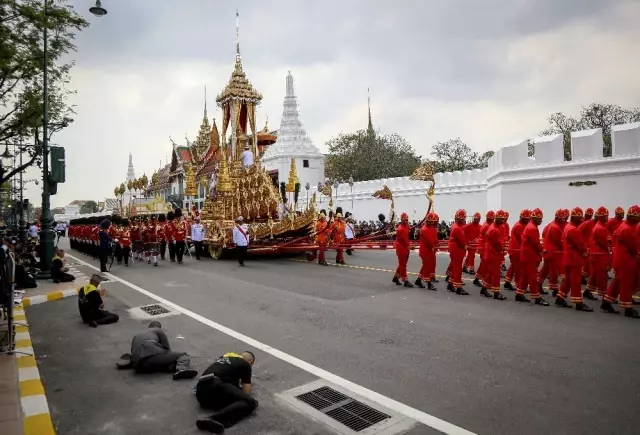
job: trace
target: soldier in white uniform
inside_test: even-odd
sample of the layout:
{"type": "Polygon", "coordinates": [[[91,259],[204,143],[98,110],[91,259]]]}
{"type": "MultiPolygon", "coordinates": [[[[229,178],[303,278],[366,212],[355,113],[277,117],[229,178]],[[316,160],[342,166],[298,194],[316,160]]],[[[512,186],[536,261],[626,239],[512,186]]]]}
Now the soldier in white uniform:
{"type": "Polygon", "coordinates": [[[240,266],[244,266],[244,261],[246,257],[248,247],[250,240],[249,238],[248,227],[247,225],[243,224],[243,220],[242,215],[236,219],[236,224],[233,230],[233,241],[238,251],[238,259],[240,266]]]}
{"type": "Polygon", "coordinates": [[[254,164],[254,158],[253,154],[250,150],[250,148],[248,144],[244,146],[244,150],[241,154],[241,158],[242,162],[244,168],[247,168],[254,164]]]}
{"type": "Polygon", "coordinates": [[[200,261],[200,257],[202,254],[202,245],[205,235],[205,230],[204,226],[200,222],[200,216],[196,216],[195,221],[191,226],[191,241],[194,242],[196,259],[200,261]]]}
{"type": "MultiPolygon", "coordinates": [[[[350,244],[352,239],[355,238],[355,230],[353,218],[351,214],[352,213],[347,212],[346,224],[345,229],[345,234],[346,244],[350,244]]],[[[352,255],[352,250],[350,249],[346,249],[347,256],[348,255],[352,255]]]]}

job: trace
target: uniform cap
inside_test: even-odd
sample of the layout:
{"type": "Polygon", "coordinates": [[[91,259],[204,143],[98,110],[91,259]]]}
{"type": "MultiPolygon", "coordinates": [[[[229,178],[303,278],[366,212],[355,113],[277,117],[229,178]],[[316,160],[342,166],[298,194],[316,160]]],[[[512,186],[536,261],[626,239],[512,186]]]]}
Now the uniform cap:
{"type": "Polygon", "coordinates": [[[594,214],[594,212],[593,208],[587,208],[585,211],[585,216],[590,216],[591,218],[594,214]]]}
{"type": "Polygon", "coordinates": [[[335,217],[337,218],[341,218],[343,217],[342,213],[338,212],[339,213],[336,213],[335,217]]]}
{"type": "Polygon", "coordinates": [[[525,209],[520,212],[520,218],[528,219],[532,217],[532,211],[528,209],[525,209]]]}
{"type": "Polygon", "coordinates": [[[583,210],[579,207],[575,207],[575,208],[571,210],[570,216],[573,217],[584,217],[584,215],[583,210]]]}
{"type": "Polygon", "coordinates": [[[562,209],[558,209],[557,211],[556,209],[555,216],[557,218],[563,218],[564,216],[564,210],[562,209]]]}
{"type": "Polygon", "coordinates": [[[326,214],[324,212],[320,212],[319,214],[319,218],[326,218],[326,214]]]}
{"type": "Polygon", "coordinates": [[[621,207],[616,207],[615,211],[615,215],[624,215],[624,209],[621,207]]]}
{"type": "Polygon", "coordinates": [[[473,218],[474,219],[481,219],[481,214],[479,212],[475,212],[477,213],[474,213],[473,218]]]}
{"type": "Polygon", "coordinates": [[[530,217],[533,218],[537,218],[542,219],[543,217],[543,213],[541,209],[539,208],[537,208],[532,211],[530,211],[530,217]]]}
{"type": "Polygon", "coordinates": [[[408,221],[409,219],[409,217],[407,213],[403,212],[400,217],[401,221],[408,221]]]}
{"type": "Polygon", "coordinates": [[[609,214],[609,212],[607,208],[603,206],[600,206],[595,212],[595,216],[597,217],[608,216],[609,214]]]}
{"type": "Polygon", "coordinates": [[[431,213],[428,213],[426,218],[427,222],[438,222],[439,220],[439,218],[437,214],[433,212],[429,212],[431,213]]]}
{"type": "Polygon", "coordinates": [[[465,219],[466,221],[467,216],[466,211],[463,209],[459,209],[455,214],[455,219],[465,219]]]}
{"type": "Polygon", "coordinates": [[[637,205],[633,205],[629,210],[627,214],[627,216],[630,216],[640,218],[640,206],[637,205]]]}
{"type": "Polygon", "coordinates": [[[495,212],[491,210],[489,210],[486,214],[486,219],[495,219],[495,212]]]}
{"type": "Polygon", "coordinates": [[[495,214],[495,219],[504,219],[504,220],[508,219],[508,214],[506,211],[502,210],[498,210],[495,214]]]}

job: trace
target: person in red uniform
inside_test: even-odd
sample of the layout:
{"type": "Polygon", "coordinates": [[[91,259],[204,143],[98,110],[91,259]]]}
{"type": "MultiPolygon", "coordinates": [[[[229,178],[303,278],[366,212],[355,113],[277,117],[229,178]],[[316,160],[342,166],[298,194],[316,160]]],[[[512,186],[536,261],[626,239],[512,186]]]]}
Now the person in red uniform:
{"type": "Polygon", "coordinates": [[[613,240],[613,266],[615,273],[615,277],[609,287],[601,305],[601,309],[606,312],[611,313],[618,314],[618,311],[612,306],[619,294],[620,298],[619,306],[625,310],[625,317],[640,319],[640,313],[633,308],[633,292],[635,288],[639,264],[639,242],[637,238],[636,231],[640,218],[640,206],[632,206],[627,213],[627,217],[614,233],[613,240]]]}
{"type": "Polygon", "coordinates": [[[138,222],[138,218],[134,216],[130,220],[130,231],[131,239],[133,254],[133,258],[137,259],[141,259],[140,254],[140,244],[142,243],[141,234],[140,228],[138,222]]]}
{"type": "Polygon", "coordinates": [[[464,230],[467,217],[465,210],[459,209],[455,215],[455,221],[451,228],[448,244],[448,250],[450,258],[449,268],[451,275],[447,287],[449,291],[455,292],[460,295],[469,295],[463,288],[462,277],[462,268],[466,251],[466,242],[464,230]]]}
{"type": "Polygon", "coordinates": [[[112,240],[116,241],[115,246],[114,254],[117,262],[117,264],[121,264],[122,255],[121,252],[121,246],[119,242],[120,234],[122,229],[121,224],[121,217],[115,214],[112,219],[112,225],[108,229],[108,234],[112,240]]]}
{"type": "Polygon", "coordinates": [[[175,253],[178,264],[183,264],[183,257],[185,250],[186,244],[187,228],[187,224],[183,218],[182,209],[177,207],[174,211],[174,219],[173,223],[172,234],[173,242],[175,246],[175,253]]]}
{"type": "Polygon", "coordinates": [[[483,286],[482,282],[483,264],[483,259],[485,244],[485,237],[488,230],[491,224],[493,224],[495,217],[495,212],[491,210],[486,213],[486,219],[482,226],[481,225],[480,233],[478,237],[477,249],[479,254],[480,261],[478,266],[473,284],[479,287],[483,286]]]}
{"type": "Polygon", "coordinates": [[[521,271],[520,280],[518,283],[517,292],[515,300],[518,302],[531,302],[525,295],[527,289],[530,291],[531,297],[537,305],[549,306],[549,303],[544,300],[540,294],[540,288],[537,282],[537,274],[539,265],[542,260],[542,246],[540,240],[539,226],[543,218],[543,213],[541,209],[537,208],[530,213],[530,220],[525,227],[523,231],[520,255],[520,265],[521,271]]]}
{"type": "Polygon", "coordinates": [[[165,260],[166,250],[167,245],[166,232],[166,215],[162,213],[158,215],[158,221],[156,231],[159,243],[159,253],[161,260],[165,260]]]}
{"type": "Polygon", "coordinates": [[[159,253],[159,247],[158,226],[156,220],[156,216],[152,214],[150,222],[147,226],[146,236],[147,244],[146,253],[148,257],[148,264],[151,264],[153,262],[154,267],[158,267],[158,262],[157,257],[159,253]]]}
{"type": "Polygon", "coordinates": [[[121,247],[121,256],[117,258],[119,264],[123,259],[125,267],[128,267],[129,263],[129,259],[131,252],[131,235],[129,225],[129,220],[125,218],[122,221],[122,228],[120,233],[119,244],[121,247]]]}
{"type": "Polygon", "coordinates": [[[508,245],[508,253],[510,261],[510,264],[505,276],[504,283],[504,288],[508,290],[515,290],[519,286],[522,271],[520,263],[521,256],[522,238],[525,228],[529,222],[531,217],[531,211],[527,209],[521,211],[519,221],[515,223],[511,230],[511,236],[508,245]],[[512,285],[512,281],[516,286],[512,285]]]}
{"type": "Polygon", "coordinates": [[[609,215],[608,209],[601,207],[595,211],[595,224],[591,233],[588,244],[589,257],[588,258],[590,275],[586,290],[591,293],[596,292],[603,296],[606,292],[608,280],[608,269],[611,263],[609,244],[609,234],[606,225],[609,215]]]}
{"type": "Polygon", "coordinates": [[[556,297],[559,288],[558,283],[558,279],[562,270],[562,253],[563,249],[562,240],[563,230],[569,214],[563,209],[558,209],[555,214],[555,219],[545,227],[542,234],[543,246],[543,264],[538,274],[538,289],[541,294],[548,294],[541,288],[548,276],[549,282],[549,288],[552,292],[553,297],[556,297]]]}
{"type": "Polygon", "coordinates": [[[615,209],[614,216],[610,219],[609,219],[606,225],[607,228],[612,238],[615,232],[622,223],[624,219],[624,210],[622,207],[618,207],[615,209]]]}
{"type": "Polygon", "coordinates": [[[481,224],[480,225],[481,214],[477,212],[473,216],[473,220],[464,226],[465,238],[467,242],[467,255],[464,263],[463,272],[473,275],[475,275],[475,260],[478,244],[478,238],[480,234],[481,224]]]}
{"type": "MultiPolygon", "coordinates": [[[[584,241],[587,246],[587,250],[589,248],[591,240],[591,234],[595,225],[595,220],[593,219],[594,211],[592,208],[586,208],[584,220],[579,227],[584,241]]],[[[582,284],[587,285],[590,272],[589,257],[587,256],[584,263],[582,270],[582,284]]],[[[588,288],[584,292],[583,296],[591,300],[595,300],[588,288]]]]}
{"type": "Polygon", "coordinates": [[[332,228],[332,237],[333,243],[337,245],[336,248],[336,264],[345,264],[344,257],[344,248],[343,246],[346,240],[345,235],[346,225],[344,221],[343,216],[341,212],[337,212],[335,215],[335,220],[334,224],[332,228]]]}
{"type": "MultiPolygon", "coordinates": [[[[506,219],[502,227],[503,235],[503,244],[506,252],[508,245],[510,238],[510,234],[511,230],[509,222],[508,222],[510,215],[508,211],[505,211],[506,215],[506,219]]],[[[508,271],[507,270],[505,262],[505,258],[504,256],[502,262],[501,266],[501,270],[504,272],[508,271]]]]}
{"type": "Polygon", "coordinates": [[[410,253],[410,246],[409,233],[410,229],[408,223],[409,218],[407,214],[403,212],[401,215],[401,223],[397,226],[396,230],[395,249],[398,261],[398,265],[392,281],[397,285],[403,285],[406,287],[414,287],[408,280],[407,265],[410,253]]]}
{"type": "Polygon", "coordinates": [[[505,300],[506,298],[500,291],[500,287],[501,265],[505,255],[504,242],[504,225],[507,219],[507,214],[503,209],[496,212],[494,222],[487,231],[485,237],[485,245],[483,259],[484,266],[483,269],[483,285],[480,294],[486,297],[492,297],[498,300],[505,300]]]}
{"type": "Polygon", "coordinates": [[[573,306],[565,300],[569,296],[572,303],[576,303],[576,311],[592,312],[593,310],[584,303],[581,284],[582,280],[582,268],[584,261],[587,256],[587,248],[578,226],[583,222],[584,214],[581,208],[577,207],[571,211],[569,224],[565,228],[563,235],[563,264],[564,278],[560,287],[555,303],[557,306],[569,308],[573,306]]]}
{"type": "Polygon", "coordinates": [[[438,247],[437,229],[436,227],[439,221],[439,217],[433,212],[427,214],[425,222],[422,227],[419,234],[419,254],[422,263],[420,272],[414,284],[421,288],[425,288],[423,282],[427,283],[426,287],[430,290],[436,290],[431,278],[435,276],[436,254],[438,247]]]}
{"type": "Polygon", "coordinates": [[[175,246],[173,242],[173,235],[174,229],[173,231],[174,211],[169,211],[166,215],[166,222],[164,225],[164,232],[168,247],[170,261],[175,263],[175,246]]]}
{"type": "Polygon", "coordinates": [[[309,261],[313,261],[318,257],[318,264],[324,266],[328,266],[325,256],[326,249],[328,236],[329,226],[323,209],[319,214],[318,219],[315,225],[316,241],[319,247],[318,251],[313,253],[309,258],[308,256],[309,261]]]}
{"type": "Polygon", "coordinates": [[[92,222],[90,233],[90,238],[92,246],[93,258],[99,257],[99,233],[101,229],[96,217],[92,222]]]}

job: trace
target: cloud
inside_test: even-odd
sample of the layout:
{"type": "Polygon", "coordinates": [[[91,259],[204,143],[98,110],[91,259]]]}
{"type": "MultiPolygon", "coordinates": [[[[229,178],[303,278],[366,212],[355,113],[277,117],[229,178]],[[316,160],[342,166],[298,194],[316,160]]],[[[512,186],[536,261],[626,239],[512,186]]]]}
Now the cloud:
{"type": "MultiPolygon", "coordinates": [[[[369,0],[308,2],[290,0],[226,2],[191,0],[176,7],[176,2],[147,0],[128,2],[102,1],[110,13],[98,20],[86,12],[86,1],[74,0],[77,8],[92,24],[78,36],[72,85],[78,91],[76,123],[52,139],[67,148],[67,180],[53,199],[54,205],[63,205],[74,199],[103,199],[126,176],[128,153],[132,152],[137,175],[151,174],[170,154],[169,136],[182,143],[185,133],[193,140],[202,119],[204,85],[207,84],[209,117],[220,117],[213,100],[230,78],[235,52],[235,7],[240,8],[241,48],[245,72],[265,98],[258,112],[258,125],[262,126],[268,115],[270,128],[279,126],[287,69],[294,75],[302,120],[314,143],[322,149],[326,141],[336,134],[366,127],[367,87],[371,88],[373,123],[384,133],[396,132],[406,137],[421,155],[428,155],[431,144],[459,136],[477,151],[497,148],[514,140],[534,136],[545,127],[548,115],[557,111],[576,114],[582,105],[601,100],[629,107],[640,105],[640,65],[636,41],[640,40],[640,4],[632,0],[502,0],[398,1],[369,0]]],[[[28,192],[33,201],[38,192],[32,188],[28,192]]]]}

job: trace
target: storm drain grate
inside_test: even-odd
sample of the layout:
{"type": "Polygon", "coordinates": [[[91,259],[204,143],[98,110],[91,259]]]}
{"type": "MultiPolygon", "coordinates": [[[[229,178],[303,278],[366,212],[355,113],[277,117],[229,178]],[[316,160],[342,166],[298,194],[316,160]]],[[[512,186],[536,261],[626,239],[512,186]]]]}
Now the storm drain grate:
{"type": "Polygon", "coordinates": [[[171,313],[168,309],[156,304],[151,304],[153,305],[149,305],[140,307],[140,309],[146,313],[151,316],[154,316],[171,313]]]}
{"type": "Polygon", "coordinates": [[[333,389],[325,386],[306,393],[295,396],[295,398],[305,403],[356,432],[359,432],[387,419],[391,418],[391,416],[381,412],[352,398],[333,389]]]}

